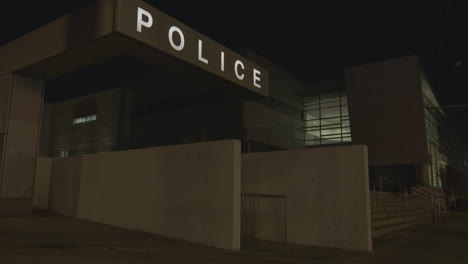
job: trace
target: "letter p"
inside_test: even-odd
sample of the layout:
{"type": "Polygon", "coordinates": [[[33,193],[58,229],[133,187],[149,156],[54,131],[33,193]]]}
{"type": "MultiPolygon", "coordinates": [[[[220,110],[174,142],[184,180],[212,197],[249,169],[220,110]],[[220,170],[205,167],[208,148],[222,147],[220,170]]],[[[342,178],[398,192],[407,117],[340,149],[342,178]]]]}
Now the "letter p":
{"type": "Polygon", "coordinates": [[[139,7],[138,8],[138,14],[137,27],[137,31],[141,33],[142,31],[142,26],[148,28],[152,27],[153,23],[153,18],[151,14],[147,11],[139,7]],[[147,21],[145,21],[144,22],[143,17],[147,17],[147,21]]]}

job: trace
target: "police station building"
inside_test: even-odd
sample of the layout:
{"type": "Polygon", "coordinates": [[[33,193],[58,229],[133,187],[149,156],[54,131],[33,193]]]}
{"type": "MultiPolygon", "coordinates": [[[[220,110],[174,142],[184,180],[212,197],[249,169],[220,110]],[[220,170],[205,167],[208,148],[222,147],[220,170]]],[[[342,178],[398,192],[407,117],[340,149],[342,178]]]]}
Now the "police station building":
{"type": "Polygon", "coordinates": [[[417,58],[413,56],[346,69],[343,75],[332,80],[307,84],[250,50],[234,52],[140,0],[100,0],[65,16],[0,47],[0,215],[29,215],[36,209],[45,209],[59,214],[233,250],[241,249],[241,237],[252,237],[265,240],[366,251],[372,251],[371,190],[395,192],[421,185],[442,185],[440,175],[457,150],[444,143],[438,119],[443,114],[430,112],[426,105],[437,105],[417,58]]]}

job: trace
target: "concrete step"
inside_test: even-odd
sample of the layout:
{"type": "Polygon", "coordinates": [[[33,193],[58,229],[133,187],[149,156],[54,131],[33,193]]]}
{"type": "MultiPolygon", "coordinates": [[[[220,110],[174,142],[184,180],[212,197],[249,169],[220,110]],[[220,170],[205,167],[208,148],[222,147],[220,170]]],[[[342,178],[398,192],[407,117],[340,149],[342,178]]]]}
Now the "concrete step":
{"type": "Polygon", "coordinates": [[[371,190],[370,195],[370,197],[390,197],[401,198],[399,197],[406,198],[404,197],[410,198],[414,198],[419,196],[415,194],[417,193],[411,194],[402,194],[396,193],[382,192],[384,193],[376,192],[372,192],[371,190]]]}
{"type": "Polygon", "coordinates": [[[383,195],[375,194],[374,195],[370,195],[371,198],[386,198],[390,199],[395,198],[400,198],[396,195],[392,194],[383,195]]]}
{"type": "Polygon", "coordinates": [[[419,221],[421,219],[426,217],[430,217],[432,215],[429,213],[425,213],[423,214],[418,214],[399,217],[395,217],[383,219],[375,220],[372,221],[372,229],[378,229],[382,228],[386,226],[397,225],[409,222],[419,221]]]}
{"type": "Polygon", "coordinates": [[[420,204],[418,205],[404,205],[384,206],[380,206],[374,207],[376,206],[371,206],[371,213],[384,212],[392,211],[409,210],[414,210],[423,209],[432,208],[431,204],[420,204]]]}
{"type": "Polygon", "coordinates": [[[401,217],[405,216],[418,215],[428,213],[432,212],[431,211],[427,209],[418,209],[414,210],[405,210],[391,211],[372,213],[371,216],[372,221],[374,221],[384,219],[401,217]]]}
{"type": "Polygon", "coordinates": [[[398,206],[385,206],[371,207],[371,213],[389,212],[392,211],[400,211],[417,210],[422,209],[433,208],[429,205],[411,205],[409,206],[405,205],[402,205],[398,206]]]}
{"type": "Polygon", "coordinates": [[[410,200],[421,199],[421,196],[408,197],[390,196],[382,196],[384,197],[378,196],[371,196],[369,197],[373,200],[410,200]]]}
{"type": "Polygon", "coordinates": [[[371,192],[370,197],[378,197],[389,198],[393,197],[398,198],[415,198],[419,196],[417,193],[410,194],[406,194],[390,193],[382,193],[384,194],[376,193],[372,193],[371,192]]]}
{"type": "Polygon", "coordinates": [[[378,212],[389,211],[408,210],[412,210],[426,208],[428,207],[431,208],[433,207],[429,204],[400,204],[398,205],[385,205],[387,206],[381,205],[375,206],[371,206],[371,211],[378,212]]]}
{"type": "Polygon", "coordinates": [[[430,204],[426,205],[422,204],[418,205],[395,205],[389,206],[391,205],[386,206],[382,206],[382,205],[375,207],[376,206],[371,206],[371,211],[379,212],[382,211],[389,211],[400,210],[417,209],[422,208],[431,207],[430,204]]]}
{"type": "Polygon", "coordinates": [[[430,199],[426,199],[419,197],[409,198],[391,197],[370,197],[370,200],[373,201],[380,201],[391,202],[406,201],[423,200],[428,200],[430,199]]]}
{"type": "Polygon", "coordinates": [[[406,228],[413,225],[429,221],[431,219],[431,215],[430,214],[427,216],[421,217],[420,219],[413,221],[405,222],[393,225],[383,226],[376,228],[372,230],[372,234],[374,238],[391,232],[406,228]]]}
{"type": "Polygon", "coordinates": [[[417,199],[413,200],[395,200],[391,201],[387,200],[370,200],[371,203],[376,204],[405,204],[430,203],[431,201],[432,200],[420,199],[417,199]]]}
{"type": "Polygon", "coordinates": [[[396,197],[370,197],[370,200],[377,201],[390,201],[388,202],[395,201],[404,201],[421,200],[429,200],[419,197],[404,198],[396,197]]]}
{"type": "Polygon", "coordinates": [[[391,203],[373,202],[371,202],[371,207],[375,207],[373,208],[380,207],[393,207],[412,206],[422,206],[427,205],[432,203],[428,202],[420,201],[422,202],[407,202],[391,203]]]}

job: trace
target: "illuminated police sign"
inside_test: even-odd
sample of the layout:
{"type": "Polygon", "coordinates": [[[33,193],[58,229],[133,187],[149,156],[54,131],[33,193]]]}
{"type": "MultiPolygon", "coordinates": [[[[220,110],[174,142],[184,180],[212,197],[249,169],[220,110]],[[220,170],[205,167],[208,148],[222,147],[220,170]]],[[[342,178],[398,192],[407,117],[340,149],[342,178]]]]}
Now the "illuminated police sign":
{"type": "Polygon", "coordinates": [[[268,97],[268,72],[264,69],[216,42],[199,33],[178,21],[170,17],[153,7],[140,0],[119,0],[117,7],[116,30],[124,34],[176,57],[249,89],[268,97]]]}

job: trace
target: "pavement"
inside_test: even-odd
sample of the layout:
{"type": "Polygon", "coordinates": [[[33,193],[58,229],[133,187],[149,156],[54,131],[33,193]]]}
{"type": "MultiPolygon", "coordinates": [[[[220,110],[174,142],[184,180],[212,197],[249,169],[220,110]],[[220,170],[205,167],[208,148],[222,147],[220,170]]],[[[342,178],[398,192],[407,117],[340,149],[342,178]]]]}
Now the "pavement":
{"type": "Polygon", "coordinates": [[[39,264],[97,263],[102,264],[111,263],[115,264],[126,263],[156,263],[160,264],[183,263],[214,263],[218,264],[229,263],[324,263],[328,264],[339,263],[377,263],[382,264],[421,263],[468,264],[468,212],[456,212],[447,216],[443,223],[433,224],[429,222],[420,224],[384,235],[374,240],[374,252],[364,253],[319,247],[291,245],[254,240],[242,240],[242,251],[234,252],[149,234],[137,231],[119,228],[76,219],[47,214],[41,214],[28,217],[0,217],[0,264],[14,264],[18,263],[39,264]]]}

